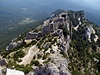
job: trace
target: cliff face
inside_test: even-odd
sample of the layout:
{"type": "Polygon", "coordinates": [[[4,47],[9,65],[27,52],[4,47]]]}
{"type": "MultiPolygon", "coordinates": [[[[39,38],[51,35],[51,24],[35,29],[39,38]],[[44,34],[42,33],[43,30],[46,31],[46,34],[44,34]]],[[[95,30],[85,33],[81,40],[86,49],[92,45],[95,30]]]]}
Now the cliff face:
{"type": "Polygon", "coordinates": [[[84,11],[63,11],[61,14],[61,12],[56,14],[56,12],[51,15],[46,21],[44,21],[43,25],[41,25],[34,30],[28,33],[25,38],[20,40],[16,39],[16,41],[12,41],[6,48],[9,52],[2,53],[2,58],[6,58],[5,59],[8,63],[6,67],[6,68],[10,68],[19,70],[24,72],[25,74],[30,75],[82,75],[87,75],[92,74],[94,75],[99,74],[99,67],[98,69],[99,58],[100,58],[98,54],[100,53],[100,48],[99,43],[100,45],[100,39],[99,37],[100,31],[97,26],[94,26],[93,23],[92,23],[85,18],[85,16],[84,11]],[[19,43],[20,41],[20,45],[19,43]]]}

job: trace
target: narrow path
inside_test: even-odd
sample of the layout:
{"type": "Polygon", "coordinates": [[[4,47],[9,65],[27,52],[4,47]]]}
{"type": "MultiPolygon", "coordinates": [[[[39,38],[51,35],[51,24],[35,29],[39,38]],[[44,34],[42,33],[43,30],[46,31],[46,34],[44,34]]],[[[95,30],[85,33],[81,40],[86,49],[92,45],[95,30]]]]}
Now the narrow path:
{"type": "Polygon", "coordinates": [[[39,50],[36,46],[35,44],[34,46],[32,46],[29,50],[28,54],[22,58],[20,59],[23,61],[17,64],[21,65],[23,64],[24,65],[30,64],[32,59],[33,59],[33,57],[39,50]]]}

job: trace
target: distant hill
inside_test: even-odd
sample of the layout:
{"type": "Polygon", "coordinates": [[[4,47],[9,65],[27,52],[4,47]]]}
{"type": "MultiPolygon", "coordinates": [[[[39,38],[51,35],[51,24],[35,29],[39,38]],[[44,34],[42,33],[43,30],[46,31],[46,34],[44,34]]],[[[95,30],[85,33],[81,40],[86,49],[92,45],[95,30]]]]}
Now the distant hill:
{"type": "MultiPolygon", "coordinates": [[[[33,1],[33,0],[28,1],[26,0],[27,1],[23,0],[13,0],[13,1],[11,0],[7,1],[1,0],[0,3],[0,11],[4,12],[9,13],[10,13],[9,15],[7,15],[10,19],[11,17],[10,14],[14,14],[13,15],[13,17],[16,17],[17,16],[16,20],[18,20],[20,17],[22,21],[23,18],[27,18],[28,17],[33,19],[38,20],[45,18],[48,16],[54,11],[58,9],[69,10],[83,10],[87,13],[89,13],[87,16],[89,19],[97,24],[100,24],[100,20],[98,19],[100,16],[100,11],[93,7],[89,5],[88,5],[82,1],[77,1],[69,0],[71,1],[67,0],[44,0],[40,1],[42,0],[37,0],[33,1]],[[94,21],[95,19],[92,18],[96,18],[98,20],[94,21]]],[[[2,16],[1,18],[6,18],[2,16]]],[[[1,16],[2,14],[2,13],[0,13],[1,16]]],[[[6,13],[3,13],[4,14],[6,13]]]]}

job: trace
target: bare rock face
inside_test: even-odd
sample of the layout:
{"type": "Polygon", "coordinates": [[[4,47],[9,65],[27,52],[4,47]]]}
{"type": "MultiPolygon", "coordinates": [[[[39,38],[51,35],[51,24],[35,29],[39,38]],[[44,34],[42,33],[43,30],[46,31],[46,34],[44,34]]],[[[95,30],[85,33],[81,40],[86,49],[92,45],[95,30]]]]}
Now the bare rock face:
{"type": "Polygon", "coordinates": [[[7,46],[6,50],[10,50],[18,45],[17,44],[15,41],[14,43],[11,43],[7,46]]]}
{"type": "Polygon", "coordinates": [[[21,41],[17,41],[19,42],[11,42],[6,48],[6,50],[10,50],[18,46],[23,42],[21,41]]]}
{"type": "Polygon", "coordinates": [[[8,69],[7,68],[7,72],[6,75],[25,75],[24,72],[18,70],[8,69]]]}
{"type": "Polygon", "coordinates": [[[2,69],[0,67],[0,75],[2,75],[2,69]]]}
{"type": "Polygon", "coordinates": [[[35,70],[35,74],[33,75],[71,75],[68,71],[67,69],[65,72],[66,67],[64,65],[60,65],[58,68],[55,64],[51,63],[49,63],[45,66],[41,66],[39,67],[35,70]]]}
{"type": "Polygon", "coordinates": [[[86,35],[89,41],[91,42],[91,38],[90,40],[91,36],[92,33],[89,27],[88,29],[87,27],[86,31],[86,35]]]}

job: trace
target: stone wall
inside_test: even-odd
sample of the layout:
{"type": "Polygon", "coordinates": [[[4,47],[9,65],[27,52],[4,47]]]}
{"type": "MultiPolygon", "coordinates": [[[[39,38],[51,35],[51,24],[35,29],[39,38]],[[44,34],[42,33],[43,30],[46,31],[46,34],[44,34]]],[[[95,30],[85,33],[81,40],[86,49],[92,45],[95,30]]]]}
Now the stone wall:
{"type": "Polygon", "coordinates": [[[46,35],[44,34],[51,32],[50,25],[51,24],[43,26],[42,31],[42,35],[46,35]]]}
{"type": "Polygon", "coordinates": [[[40,36],[41,36],[41,33],[31,32],[29,32],[26,37],[26,41],[28,39],[35,39],[40,36]]]}

